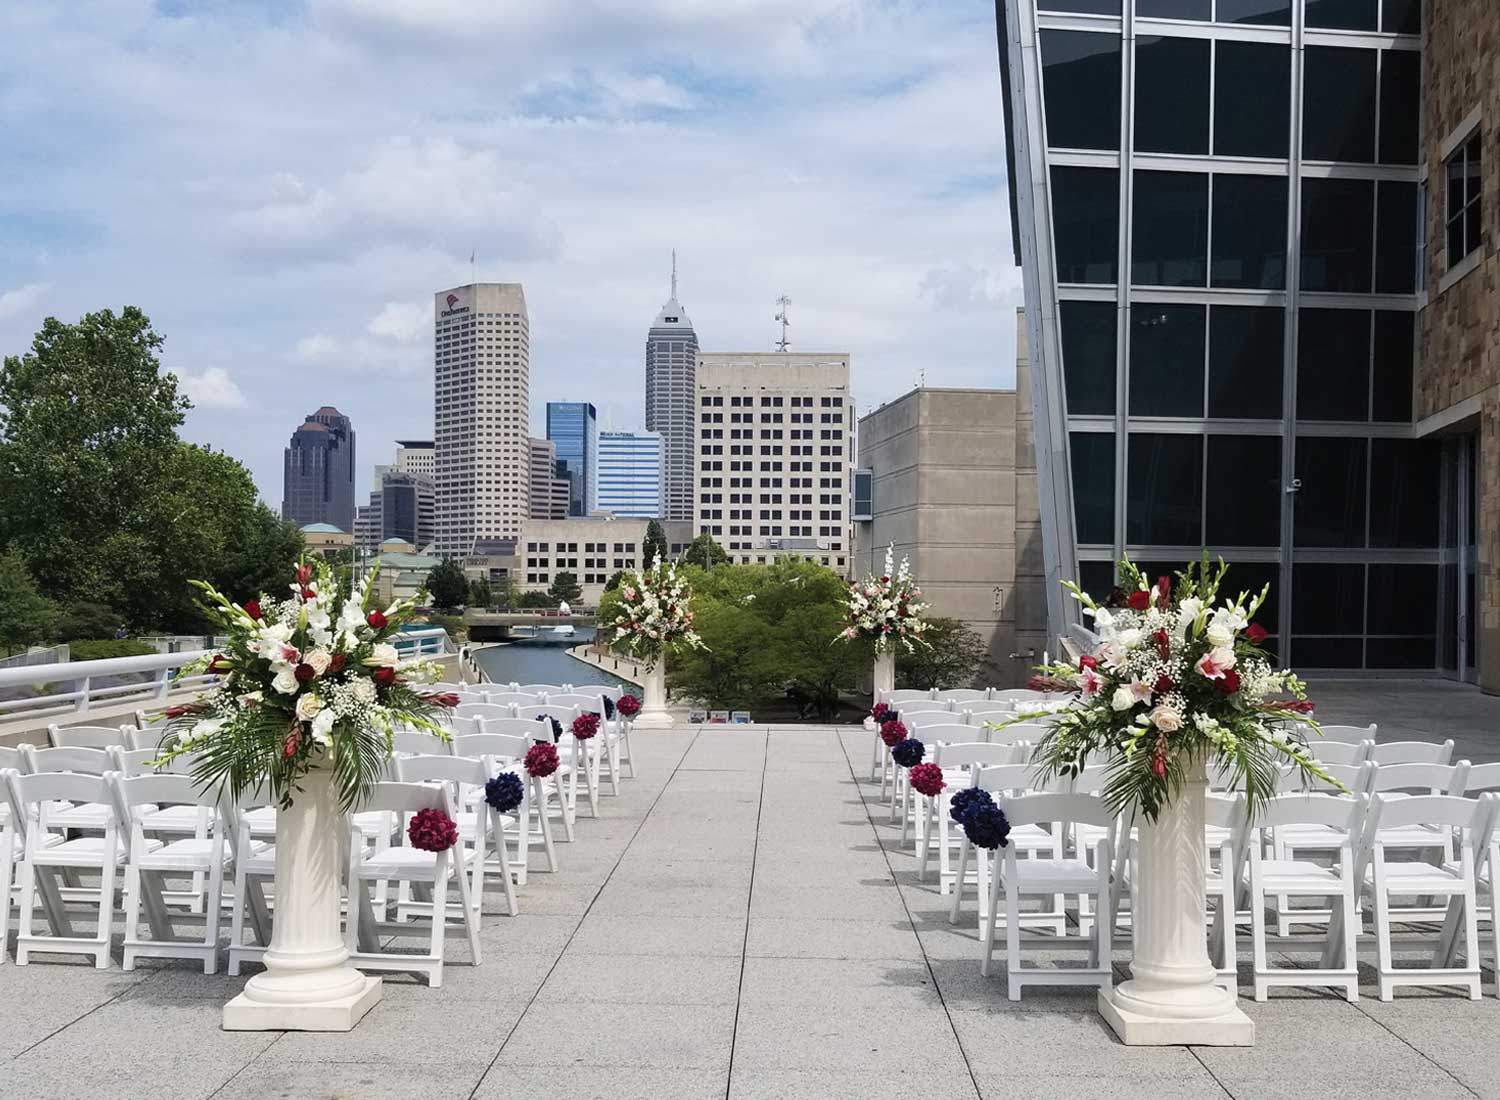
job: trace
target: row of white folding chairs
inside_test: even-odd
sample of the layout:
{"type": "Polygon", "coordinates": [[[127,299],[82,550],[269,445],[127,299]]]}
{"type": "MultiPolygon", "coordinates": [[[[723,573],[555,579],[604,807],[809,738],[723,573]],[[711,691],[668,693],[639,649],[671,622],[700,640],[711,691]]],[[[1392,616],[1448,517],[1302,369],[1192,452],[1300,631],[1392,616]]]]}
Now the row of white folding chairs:
{"type": "MultiPolygon", "coordinates": [[[[938,710],[900,711],[900,720],[910,735],[928,745],[946,739],[1008,743],[1020,741],[1037,742],[1046,731],[1043,722],[1016,722],[1008,711],[1001,715],[976,714],[971,711],[954,712],[938,710]]],[[[878,767],[881,783],[881,796],[885,796],[889,783],[891,820],[895,821],[913,812],[907,771],[896,765],[890,748],[885,745],[877,729],[874,740],[877,757],[871,773],[873,781],[878,767]]],[[[907,838],[903,827],[902,843],[907,838]]]]}

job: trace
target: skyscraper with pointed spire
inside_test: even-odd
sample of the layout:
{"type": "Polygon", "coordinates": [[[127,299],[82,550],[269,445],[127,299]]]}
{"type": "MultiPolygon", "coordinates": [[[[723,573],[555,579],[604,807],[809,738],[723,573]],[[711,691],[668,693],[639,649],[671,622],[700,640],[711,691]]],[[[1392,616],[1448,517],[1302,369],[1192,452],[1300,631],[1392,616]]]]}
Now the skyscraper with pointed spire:
{"type": "Polygon", "coordinates": [[[646,345],[645,417],[647,430],[662,434],[665,460],[663,515],[665,519],[692,521],[694,513],[695,381],[698,340],[691,323],[677,300],[676,255],[673,249],[670,295],[649,330],[646,345]]]}

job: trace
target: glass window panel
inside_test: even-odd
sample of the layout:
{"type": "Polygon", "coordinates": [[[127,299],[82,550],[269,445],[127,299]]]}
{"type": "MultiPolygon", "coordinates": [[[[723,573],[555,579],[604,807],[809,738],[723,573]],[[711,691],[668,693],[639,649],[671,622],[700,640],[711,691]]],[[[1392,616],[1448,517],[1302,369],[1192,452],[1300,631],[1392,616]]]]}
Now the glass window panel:
{"type": "Polygon", "coordinates": [[[1041,11],[1112,15],[1121,15],[1121,0],[1038,0],[1037,9],[1041,11]]]}
{"type": "Polygon", "coordinates": [[[1438,567],[1432,564],[1386,564],[1369,565],[1368,634],[1385,634],[1432,635],[1436,633],[1438,582],[1438,567]]]}
{"type": "Polygon", "coordinates": [[[1213,181],[1213,216],[1211,280],[1213,286],[1267,289],[1284,289],[1287,224],[1287,179],[1273,176],[1215,174],[1213,181]]]}
{"type": "Polygon", "coordinates": [[[1383,638],[1371,637],[1366,641],[1367,667],[1390,669],[1432,669],[1435,664],[1436,652],[1435,637],[1423,637],[1383,638]]]}
{"type": "Polygon", "coordinates": [[[1166,18],[1207,21],[1211,18],[1211,0],[1137,0],[1135,14],[1139,17],[1166,18]]]}
{"type": "Polygon", "coordinates": [[[1095,602],[1104,602],[1114,585],[1114,567],[1110,561],[1079,561],[1078,566],[1078,584],[1095,602]]]}
{"type": "Polygon", "coordinates": [[[1375,269],[1375,289],[1377,293],[1413,293],[1416,281],[1417,245],[1418,189],[1416,183],[1384,180],[1377,183],[1377,209],[1375,269]]]}
{"type": "Polygon", "coordinates": [[[1304,50],[1303,155],[1304,159],[1366,163],[1373,161],[1375,149],[1376,50],[1308,45],[1304,50]]]}
{"type": "Polygon", "coordinates": [[[1289,26],[1291,19],[1291,0],[1216,0],[1216,21],[1227,23],[1242,23],[1289,26]]]}
{"type": "Polygon", "coordinates": [[[1115,438],[1112,433],[1072,432],[1069,437],[1077,542],[1081,544],[1114,544],[1114,524],[1115,438]]]}
{"type": "Polygon", "coordinates": [[[1214,152],[1218,155],[1245,156],[1284,159],[1288,156],[1290,107],[1290,69],[1291,51],[1288,45],[1218,41],[1216,45],[1214,152]]]}
{"type": "Polygon", "coordinates": [[[1254,621],[1274,635],[1279,629],[1279,602],[1280,568],[1277,562],[1254,562],[1238,560],[1232,563],[1220,588],[1221,596],[1232,598],[1242,591],[1249,593],[1251,597],[1257,596],[1265,586],[1270,586],[1266,599],[1254,617],[1254,621]]]}
{"type": "Polygon", "coordinates": [[[1313,669],[1363,668],[1363,641],[1359,638],[1313,638],[1293,636],[1292,658],[1298,671],[1313,669]]]}
{"type": "Polygon", "coordinates": [[[1412,390],[1415,320],[1415,313],[1378,310],[1375,315],[1375,330],[1373,350],[1373,399],[1372,420],[1410,422],[1412,414],[1412,390]]]}
{"type": "Polygon", "coordinates": [[[1066,283],[1115,283],[1118,275],[1119,196],[1118,173],[1116,169],[1060,167],[1051,170],[1055,251],[1058,281],[1066,283]]]}
{"type": "Polygon", "coordinates": [[[1209,355],[1208,416],[1213,417],[1248,418],[1280,420],[1282,416],[1282,388],[1285,315],[1283,308],[1226,306],[1212,306],[1209,315],[1209,355]]]}
{"type": "Polygon", "coordinates": [[[1134,146],[1137,151],[1172,153],[1207,153],[1209,128],[1210,43],[1207,39],[1143,36],[1136,40],[1135,70],[1136,88],[1134,130],[1134,146]]]}
{"type": "Polygon", "coordinates": [[[1138,285],[1201,286],[1205,284],[1208,220],[1208,174],[1138,171],[1135,175],[1132,232],[1132,283],[1138,285]]]}
{"type": "Polygon", "coordinates": [[[1111,302],[1061,301],[1059,305],[1059,319],[1067,409],[1068,415],[1113,415],[1115,410],[1117,320],[1117,306],[1111,302]]]}
{"type": "Polygon", "coordinates": [[[1202,436],[1131,432],[1128,446],[1126,541],[1132,544],[1181,545],[1199,546],[1202,542],[1202,436]]]}
{"type": "Polygon", "coordinates": [[[1313,291],[1368,293],[1371,285],[1374,188],[1371,180],[1331,179],[1303,179],[1301,290],[1313,291]]]}
{"type": "Polygon", "coordinates": [[[1047,140],[1049,147],[1112,150],[1119,149],[1120,121],[1119,100],[1121,39],[1119,35],[1051,29],[1040,31],[1047,140]]]}
{"type": "Polygon", "coordinates": [[[1378,439],[1371,440],[1371,485],[1378,487],[1370,503],[1370,546],[1382,548],[1433,548],[1439,545],[1440,472],[1441,444],[1436,440],[1378,439]]]}
{"type": "Polygon", "coordinates": [[[1300,547],[1347,548],[1363,547],[1365,542],[1365,516],[1367,441],[1363,438],[1304,437],[1297,438],[1295,472],[1302,485],[1294,497],[1294,543],[1300,547]]]}
{"type": "Polygon", "coordinates": [[[1365,566],[1361,564],[1295,563],[1293,567],[1292,629],[1294,633],[1334,635],[1359,635],[1364,633],[1364,600],[1365,566]]]}
{"type": "Polygon", "coordinates": [[[1129,411],[1132,416],[1166,416],[1203,417],[1206,310],[1204,306],[1135,302],[1130,311],[1129,380],[1130,394],[1129,411]]]}
{"type": "Polygon", "coordinates": [[[1416,51],[1390,50],[1381,54],[1379,159],[1383,164],[1418,164],[1421,54],[1416,51]]]}
{"type": "Polygon", "coordinates": [[[1373,31],[1377,29],[1378,8],[1377,0],[1305,0],[1305,23],[1308,28],[1331,29],[1367,30],[1373,31]]]}
{"type": "Polygon", "coordinates": [[[1283,488],[1281,477],[1281,438],[1277,436],[1209,436],[1207,444],[1207,480],[1205,541],[1212,546],[1278,546],[1280,542],[1280,513],[1283,488]]]}
{"type": "Polygon", "coordinates": [[[1369,311],[1303,308],[1299,316],[1297,381],[1298,385],[1296,414],[1299,420],[1366,420],[1368,416],[1368,398],[1370,363],[1370,315],[1369,311]]]}
{"type": "Polygon", "coordinates": [[[1421,35],[1421,12],[1422,0],[1383,0],[1382,9],[1382,29],[1387,32],[1414,35],[1421,35]]]}

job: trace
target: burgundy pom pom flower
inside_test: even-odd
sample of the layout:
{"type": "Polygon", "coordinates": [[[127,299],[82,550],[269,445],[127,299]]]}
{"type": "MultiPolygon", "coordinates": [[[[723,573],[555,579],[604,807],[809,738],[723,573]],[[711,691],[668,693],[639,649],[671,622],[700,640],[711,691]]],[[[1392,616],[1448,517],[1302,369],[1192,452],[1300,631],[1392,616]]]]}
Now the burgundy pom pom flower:
{"type": "Polygon", "coordinates": [[[623,694],[616,703],[616,708],[621,715],[627,719],[632,718],[641,711],[641,701],[632,694],[623,694]]]}
{"type": "Polygon", "coordinates": [[[907,738],[907,728],[898,720],[892,720],[884,723],[880,729],[880,738],[888,748],[892,748],[907,738]]]}
{"type": "Polygon", "coordinates": [[[546,743],[536,743],[528,750],[524,758],[524,766],[531,776],[541,778],[551,775],[556,771],[560,763],[558,754],[554,745],[546,743]]]}
{"type": "Polygon", "coordinates": [[[573,721],[571,727],[574,737],[580,740],[587,740],[593,738],[598,732],[600,724],[600,715],[590,712],[586,712],[577,716],[573,721]]]}
{"type": "Polygon", "coordinates": [[[945,782],[940,765],[932,763],[921,763],[912,767],[908,773],[912,788],[922,795],[933,797],[939,794],[945,787],[945,782]]]}
{"type": "Polygon", "coordinates": [[[419,810],[408,824],[408,837],[413,847],[424,851],[439,852],[448,850],[459,840],[457,824],[442,810],[434,808],[419,810]]]}
{"type": "Polygon", "coordinates": [[[870,710],[870,717],[878,724],[884,724],[892,711],[887,703],[882,702],[877,704],[870,710]]]}

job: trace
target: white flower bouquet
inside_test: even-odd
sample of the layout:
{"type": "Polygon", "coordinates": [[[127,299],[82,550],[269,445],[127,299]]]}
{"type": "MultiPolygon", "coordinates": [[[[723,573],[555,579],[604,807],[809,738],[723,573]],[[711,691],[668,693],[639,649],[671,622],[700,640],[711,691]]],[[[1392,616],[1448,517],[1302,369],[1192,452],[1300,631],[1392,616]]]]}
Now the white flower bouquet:
{"type": "Polygon", "coordinates": [[[926,644],[922,636],[928,625],[922,616],[929,606],[921,601],[922,593],[911,574],[909,560],[904,556],[898,568],[894,568],[894,546],[887,546],[883,574],[877,577],[870,573],[862,580],[851,583],[847,600],[847,620],[838,638],[849,642],[860,638],[872,640],[877,653],[884,653],[899,643],[912,653],[916,644],[926,644]]]}
{"type": "Polygon", "coordinates": [[[613,631],[612,644],[624,646],[632,654],[643,658],[649,671],[670,650],[681,648],[705,648],[701,639],[692,628],[691,588],[677,572],[676,564],[658,557],[646,570],[637,570],[622,583],[620,593],[622,601],[619,612],[610,627],[613,631]]]}

